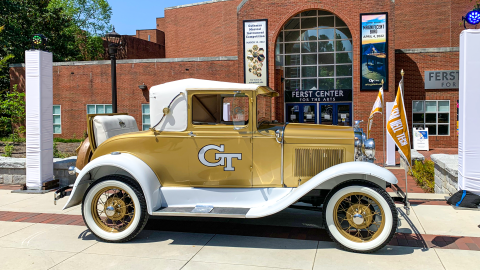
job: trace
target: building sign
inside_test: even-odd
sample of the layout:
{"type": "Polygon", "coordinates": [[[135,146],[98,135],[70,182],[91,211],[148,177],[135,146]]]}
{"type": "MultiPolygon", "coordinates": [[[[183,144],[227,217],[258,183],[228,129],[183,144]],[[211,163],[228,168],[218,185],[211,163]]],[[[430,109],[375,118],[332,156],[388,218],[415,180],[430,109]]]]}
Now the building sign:
{"type": "Polygon", "coordinates": [[[268,47],[267,39],[268,35],[268,20],[244,20],[244,76],[246,84],[255,84],[263,86],[268,86],[268,59],[267,55],[268,47]]]}
{"type": "Polygon", "coordinates": [[[361,72],[361,90],[378,90],[382,85],[382,79],[384,82],[384,90],[387,90],[388,84],[388,13],[371,13],[369,14],[360,14],[361,36],[361,54],[360,68],[361,72]]]}
{"type": "Polygon", "coordinates": [[[413,128],[413,145],[415,150],[422,150],[429,151],[428,128],[418,130],[415,128],[413,128]]]}
{"type": "Polygon", "coordinates": [[[285,91],[285,102],[341,102],[339,101],[346,102],[352,102],[352,92],[351,88],[346,90],[305,90],[285,91]]]}
{"type": "Polygon", "coordinates": [[[425,89],[459,89],[459,70],[443,70],[441,71],[425,71],[425,89]]]}

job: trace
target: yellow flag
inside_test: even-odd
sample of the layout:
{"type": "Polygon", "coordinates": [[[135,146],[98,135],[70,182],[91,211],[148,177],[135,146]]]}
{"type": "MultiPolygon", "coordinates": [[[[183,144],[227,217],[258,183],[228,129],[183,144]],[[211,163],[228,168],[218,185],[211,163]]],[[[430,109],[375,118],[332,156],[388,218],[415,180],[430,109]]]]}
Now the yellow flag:
{"type": "Polygon", "coordinates": [[[368,120],[367,131],[367,138],[371,138],[370,137],[371,126],[373,122],[373,117],[375,113],[380,112],[378,113],[383,113],[383,87],[381,87],[379,91],[378,95],[371,112],[368,120]]]}
{"type": "Polygon", "coordinates": [[[392,138],[395,142],[398,147],[400,152],[406,159],[409,166],[411,166],[411,147],[408,126],[404,104],[403,95],[403,78],[399,85],[399,86],[394,105],[390,114],[389,119],[387,123],[387,129],[388,133],[392,138]]]}

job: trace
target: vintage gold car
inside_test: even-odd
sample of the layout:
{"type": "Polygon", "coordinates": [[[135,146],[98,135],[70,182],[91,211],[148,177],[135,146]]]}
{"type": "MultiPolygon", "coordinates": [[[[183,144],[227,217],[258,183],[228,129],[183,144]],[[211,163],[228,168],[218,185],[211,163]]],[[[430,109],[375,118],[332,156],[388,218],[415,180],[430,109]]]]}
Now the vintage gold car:
{"type": "Polygon", "coordinates": [[[362,134],[357,135],[352,127],[300,124],[283,124],[273,120],[274,98],[279,94],[268,87],[192,79],[185,79],[152,87],[149,93],[151,124],[150,130],[130,132],[137,129],[133,117],[121,114],[103,115],[88,115],[88,140],[80,147],[77,168],[70,168],[72,174],[78,174],[65,209],[82,203],[82,212],[86,225],[98,237],[109,242],[122,242],[131,240],[142,230],[150,216],[178,216],[236,218],[259,218],[274,214],[296,203],[309,203],[313,206],[323,206],[323,221],[333,240],[345,249],[357,252],[373,252],[385,246],[396,232],[398,216],[394,202],[385,190],[385,186],[398,183],[396,177],[389,171],[365,160],[374,158],[373,140],[366,141],[370,148],[366,149],[362,134]]]}

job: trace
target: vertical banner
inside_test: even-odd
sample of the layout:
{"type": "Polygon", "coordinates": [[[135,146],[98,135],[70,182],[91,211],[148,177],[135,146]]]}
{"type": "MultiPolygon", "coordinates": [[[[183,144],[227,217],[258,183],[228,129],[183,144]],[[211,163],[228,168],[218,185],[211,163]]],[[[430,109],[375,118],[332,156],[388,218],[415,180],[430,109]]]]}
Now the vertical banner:
{"type": "Polygon", "coordinates": [[[268,56],[267,58],[268,44],[267,40],[268,34],[268,21],[264,19],[262,20],[245,20],[243,29],[244,33],[244,76],[246,84],[256,84],[262,86],[268,86],[268,56]]]}
{"type": "Polygon", "coordinates": [[[360,50],[361,60],[360,64],[361,76],[361,81],[360,90],[378,90],[382,85],[382,80],[384,80],[384,90],[388,89],[388,13],[370,13],[368,14],[360,14],[361,39],[360,50]]]}

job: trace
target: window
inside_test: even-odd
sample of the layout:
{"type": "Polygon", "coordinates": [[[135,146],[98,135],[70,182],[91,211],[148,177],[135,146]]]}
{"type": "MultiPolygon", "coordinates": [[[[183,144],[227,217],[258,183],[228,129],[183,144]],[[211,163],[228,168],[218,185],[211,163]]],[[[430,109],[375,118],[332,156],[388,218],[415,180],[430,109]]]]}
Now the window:
{"type": "Polygon", "coordinates": [[[290,21],[286,23],[278,37],[276,45],[275,54],[276,65],[284,66],[285,86],[285,90],[294,90],[299,89],[303,90],[318,89],[322,90],[337,89],[353,89],[353,65],[352,35],[345,23],[339,18],[333,14],[325,11],[310,10],[293,17],[290,21]]]}
{"type": "Polygon", "coordinates": [[[220,124],[229,125],[245,125],[248,123],[249,115],[249,100],[248,96],[241,94],[237,94],[237,96],[230,94],[199,94],[192,97],[192,121],[194,125],[216,125],[220,124]]]}
{"type": "Polygon", "coordinates": [[[151,125],[150,120],[150,109],[149,104],[142,104],[142,130],[147,130],[149,129],[151,125]]]}
{"type": "Polygon", "coordinates": [[[148,35],[148,41],[151,41],[151,37],[152,36],[148,35]]]}
{"type": "Polygon", "coordinates": [[[428,128],[429,135],[436,136],[449,136],[450,127],[450,101],[446,100],[441,100],[415,101],[415,99],[412,103],[412,121],[413,127],[417,128],[428,128]]]}
{"type": "Polygon", "coordinates": [[[112,105],[106,104],[93,104],[91,105],[87,105],[87,114],[103,114],[112,113],[112,105]]]}
{"type": "Polygon", "coordinates": [[[61,105],[53,105],[53,133],[56,134],[61,134],[61,105]]]}

